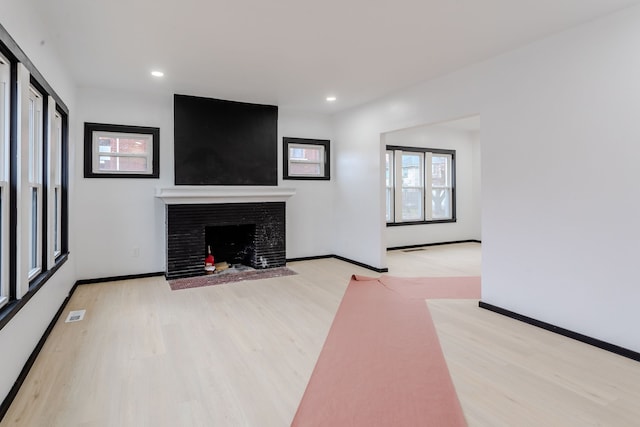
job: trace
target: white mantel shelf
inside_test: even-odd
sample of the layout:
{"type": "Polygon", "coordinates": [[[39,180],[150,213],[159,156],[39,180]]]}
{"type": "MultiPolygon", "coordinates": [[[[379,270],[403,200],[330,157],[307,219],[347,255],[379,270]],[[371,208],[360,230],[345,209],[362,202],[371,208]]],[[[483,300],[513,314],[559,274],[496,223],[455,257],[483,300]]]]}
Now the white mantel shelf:
{"type": "Polygon", "coordinates": [[[230,203],[249,203],[272,202],[283,202],[295,194],[295,189],[291,188],[273,187],[245,186],[176,186],[172,187],[156,188],[156,193],[155,197],[162,199],[166,205],[177,204],[197,204],[230,203]]]}

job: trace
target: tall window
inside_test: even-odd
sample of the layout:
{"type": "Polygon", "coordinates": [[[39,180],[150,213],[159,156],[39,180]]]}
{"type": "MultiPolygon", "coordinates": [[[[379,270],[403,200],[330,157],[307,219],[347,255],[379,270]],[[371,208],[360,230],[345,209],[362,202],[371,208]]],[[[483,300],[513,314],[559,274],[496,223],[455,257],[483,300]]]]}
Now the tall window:
{"type": "Polygon", "coordinates": [[[417,148],[413,147],[388,147],[385,155],[386,171],[386,222],[391,225],[414,224],[436,222],[455,222],[455,151],[417,148]]]}
{"type": "Polygon", "coordinates": [[[50,147],[51,164],[50,171],[53,205],[51,215],[53,215],[53,227],[52,225],[53,238],[52,246],[54,258],[61,254],[62,246],[61,242],[62,230],[61,220],[62,214],[62,150],[63,128],[62,116],[57,110],[54,115],[50,147]]]}
{"type": "Polygon", "coordinates": [[[394,172],[393,151],[386,151],[385,157],[385,161],[386,167],[385,166],[386,207],[386,222],[392,222],[394,218],[394,204],[395,206],[394,197],[394,172]]]}
{"type": "Polygon", "coordinates": [[[42,219],[43,215],[42,200],[42,177],[43,173],[42,166],[43,162],[42,158],[43,144],[43,100],[42,96],[35,88],[31,87],[28,100],[29,118],[28,128],[29,132],[29,151],[28,166],[30,206],[29,218],[30,216],[29,237],[28,241],[29,247],[29,280],[37,275],[42,270],[42,219]]]}
{"type": "Polygon", "coordinates": [[[401,199],[401,217],[403,221],[419,221],[424,220],[424,153],[405,153],[400,153],[401,165],[401,191],[400,195],[401,199]]]}
{"type": "Polygon", "coordinates": [[[68,258],[68,108],[9,35],[3,29],[0,33],[0,329],[4,328],[25,305],[31,296],[49,281],[68,258]]]}
{"type": "Polygon", "coordinates": [[[450,219],[452,216],[452,175],[451,171],[452,159],[452,154],[431,154],[431,216],[433,220],[444,219],[450,219]]]}
{"type": "Polygon", "coordinates": [[[9,193],[8,177],[9,173],[8,160],[9,147],[10,107],[10,63],[4,56],[0,55],[0,307],[8,302],[9,293],[8,272],[9,269],[8,252],[9,193]]]}

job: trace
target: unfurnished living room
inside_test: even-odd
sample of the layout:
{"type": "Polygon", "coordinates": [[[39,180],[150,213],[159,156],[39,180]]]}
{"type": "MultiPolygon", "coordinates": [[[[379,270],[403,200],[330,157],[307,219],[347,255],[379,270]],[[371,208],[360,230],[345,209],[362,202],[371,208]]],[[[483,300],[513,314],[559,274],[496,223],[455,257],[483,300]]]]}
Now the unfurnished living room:
{"type": "Polygon", "coordinates": [[[517,426],[636,426],[640,424],[640,284],[635,267],[640,239],[637,158],[640,154],[640,2],[631,0],[291,1],[90,1],[0,0],[0,426],[292,426],[296,427],[517,426]]]}

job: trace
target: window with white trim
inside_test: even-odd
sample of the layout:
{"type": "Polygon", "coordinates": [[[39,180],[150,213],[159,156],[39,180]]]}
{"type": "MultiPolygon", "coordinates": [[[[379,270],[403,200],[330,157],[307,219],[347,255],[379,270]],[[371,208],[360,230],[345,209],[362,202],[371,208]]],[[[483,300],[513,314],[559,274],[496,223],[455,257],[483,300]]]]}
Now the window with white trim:
{"type": "Polygon", "coordinates": [[[447,150],[410,147],[388,147],[385,154],[386,172],[386,221],[390,225],[416,224],[438,222],[452,222],[456,221],[455,212],[455,150],[447,150]]]}
{"type": "Polygon", "coordinates": [[[396,165],[400,173],[400,179],[396,181],[400,183],[401,190],[400,195],[400,207],[399,211],[402,221],[419,221],[424,220],[424,195],[425,191],[424,184],[424,153],[402,152],[397,151],[396,154],[399,161],[396,165]]]}
{"type": "Polygon", "coordinates": [[[8,182],[9,170],[8,156],[10,141],[10,94],[11,90],[10,79],[11,75],[10,68],[10,63],[7,58],[0,54],[0,307],[6,304],[9,299],[9,249],[8,245],[9,219],[9,186],[8,182]]]}
{"type": "Polygon", "coordinates": [[[431,153],[431,207],[431,218],[435,220],[444,220],[452,218],[452,194],[453,190],[452,183],[452,174],[451,170],[452,166],[453,158],[451,154],[439,154],[431,153]]]}
{"type": "Polygon", "coordinates": [[[152,162],[152,139],[150,135],[134,134],[126,134],[110,132],[94,132],[93,137],[93,173],[128,173],[151,174],[152,170],[151,166],[152,162]]]}
{"type": "Polygon", "coordinates": [[[159,128],[135,126],[89,123],[85,123],[85,178],[95,178],[99,177],[106,178],[159,178],[159,128]]]}
{"type": "Polygon", "coordinates": [[[5,31],[0,31],[0,329],[4,328],[27,303],[31,297],[48,282],[68,259],[68,109],[54,90],[44,79],[26,55],[5,31]]]}
{"type": "Polygon", "coordinates": [[[283,149],[284,156],[283,161],[283,179],[330,180],[330,151],[329,140],[322,140],[299,138],[292,138],[286,137],[282,139],[284,144],[283,149]]]}
{"type": "Polygon", "coordinates": [[[394,209],[395,205],[394,198],[394,170],[393,153],[394,152],[387,150],[385,154],[385,181],[386,215],[386,222],[392,222],[394,217],[394,209]]]}
{"type": "Polygon", "coordinates": [[[41,94],[33,86],[29,88],[28,107],[28,130],[29,134],[28,141],[29,146],[28,149],[29,154],[28,161],[28,179],[30,203],[29,221],[30,221],[28,242],[29,248],[29,280],[42,271],[42,221],[43,217],[42,198],[43,170],[43,157],[42,153],[43,147],[43,99],[41,94]]]}
{"type": "Polygon", "coordinates": [[[51,194],[53,205],[51,209],[53,217],[52,226],[52,231],[53,235],[52,242],[52,247],[54,258],[60,255],[62,250],[62,224],[61,220],[62,216],[62,152],[63,128],[63,122],[61,113],[56,110],[53,121],[50,148],[50,164],[51,194]]]}

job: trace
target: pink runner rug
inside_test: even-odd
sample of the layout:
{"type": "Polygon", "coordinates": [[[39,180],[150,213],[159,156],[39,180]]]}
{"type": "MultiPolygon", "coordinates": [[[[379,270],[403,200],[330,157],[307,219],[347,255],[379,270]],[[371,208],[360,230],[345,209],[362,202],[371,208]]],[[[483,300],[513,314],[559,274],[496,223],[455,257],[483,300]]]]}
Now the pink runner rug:
{"type": "Polygon", "coordinates": [[[417,426],[446,427],[467,426],[425,301],[432,298],[480,298],[480,277],[406,279],[390,277],[372,278],[353,276],[339,307],[312,375],[291,425],[295,427],[412,427],[417,426]]]}

